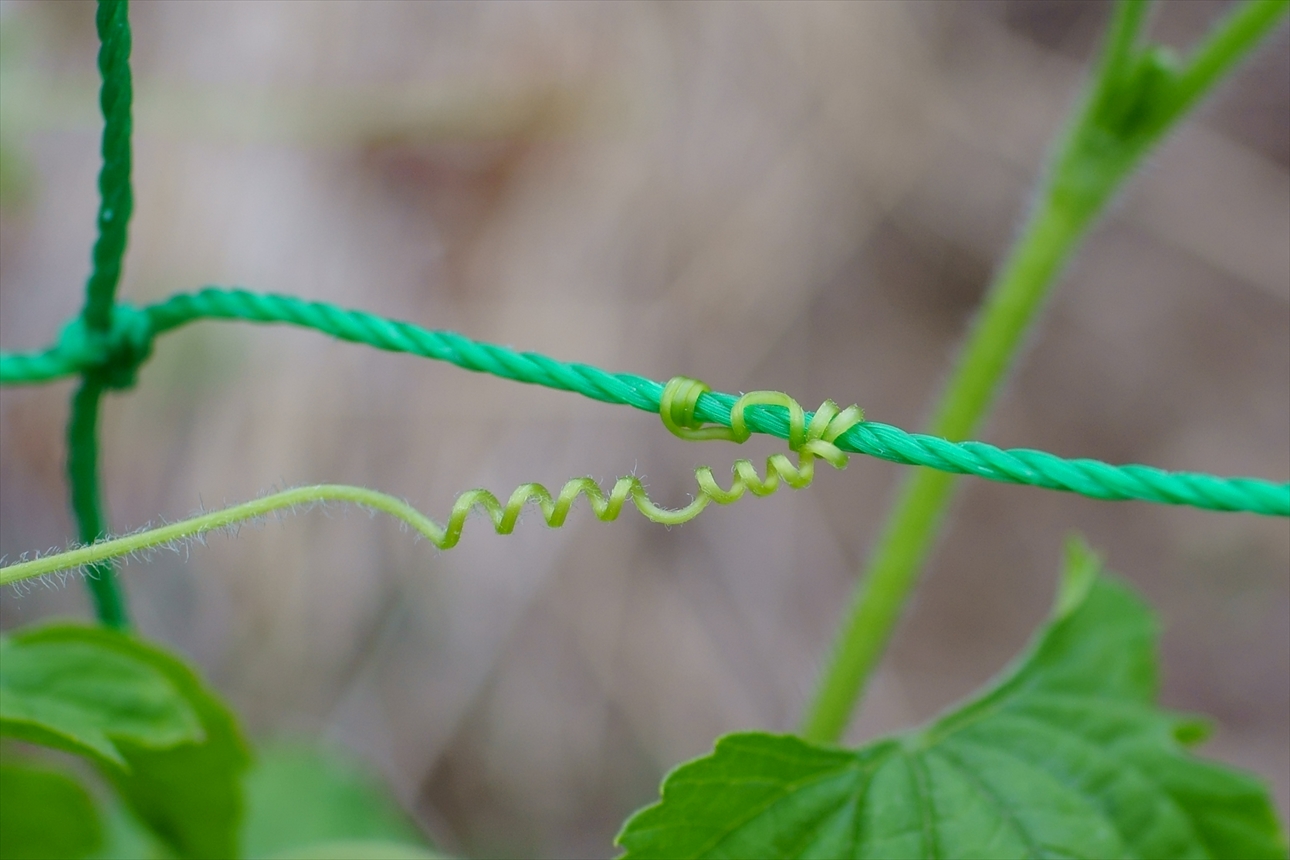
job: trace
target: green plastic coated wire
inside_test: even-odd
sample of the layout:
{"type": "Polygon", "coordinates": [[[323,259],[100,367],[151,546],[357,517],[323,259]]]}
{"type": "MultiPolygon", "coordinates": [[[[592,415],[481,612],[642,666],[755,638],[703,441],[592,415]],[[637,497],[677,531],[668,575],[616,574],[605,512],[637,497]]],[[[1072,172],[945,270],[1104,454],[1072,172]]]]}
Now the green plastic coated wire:
{"type": "MultiPolygon", "coordinates": [[[[109,335],[101,340],[85,337],[73,322],[57,344],[36,353],[0,353],[0,384],[37,384],[103,366],[120,369],[145,359],[153,337],[202,318],[290,324],[319,331],[339,339],[452,363],[462,368],[530,384],[579,393],[593,399],[659,413],[664,391],[662,383],[632,374],[611,373],[589,365],[561,362],[543,355],[475,341],[454,332],[428,330],[411,323],[386,319],[369,313],[294,297],[209,287],[194,294],[178,294],[147,308],[114,305],[109,335]]],[[[1116,466],[1090,459],[1068,460],[1043,451],[998,448],[981,442],[953,442],[866,420],[850,428],[835,441],[842,451],[1003,482],[1071,492],[1102,500],[1138,500],[1216,510],[1290,516],[1290,484],[1252,478],[1166,471],[1143,465],[1116,466]]],[[[694,420],[729,428],[736,395],[692,390],[694,420]]],[[[788,439],[791,431],[786,408],[761,404],[746,411],[748,431],[788,439]]]]}
{"type": "MultiPolygon", "coordinates": [[[[151,337],[136,327],[137,338],[128,337],[129,323],[119,318],[115,301],[133,206],[131,178],[132,82],[129,60],[132,44],[127,0],[100,0],[96,12],[96,27],[100,42],[98,65],[101,77],[100,106],[105,121],[101,146],[102,164],[98,179],[100,202],[97,219],[98,235],[92,251],[92,266],[82,312],[63,332],[68,345],[79,344],[79,354],[96,353],[97,361],[81,363],[82,380],[72,400],[67,430],[67,469],[71,503],[82,542],[94,542],[107,533],[98,473],[97,415],[103,390],[129,388],[151,345],[151,337]]],[[[92,565],[87,582],[98,618],[106,625],[121,628],[129,626],[125,598],[117,585],[111,563],[92,565]]]]}
{"type": "MultiPolygon", "coordinates": [[[[98,458],[97,429],[100,400],[104,389],[98,380],[88,377],[82,381],[73,397],[67,429],[67,472],[69,477],[71,506],[77,523],[79,537],[82,543],[93,543],[108,535],[98,481],[98,458]]],[[[98,616],[108,626],[120,628],[127,626],[127,613],[124,595],[116,583],[114,565],[106,560],[89,565],[86,582],[98,616]]]]}
{"type": "Polygon", "coordinates": [[[98,64],[101,76],[100,105],[105,123],[101,146],[102,164],[98,179],[100,202],[98,213],[98,235],[92,252],[93,270],[86,287],[86,301],[83,311],[87,326],[93,331],[104,331],[109,328],[115,290],[119,281],[133,203],[131,180],[132,80],[129,63],[132,41],[128,18],[128,4],[123,0],[101,0],[96,10],[96,25],[100,41],[98,64]]]}

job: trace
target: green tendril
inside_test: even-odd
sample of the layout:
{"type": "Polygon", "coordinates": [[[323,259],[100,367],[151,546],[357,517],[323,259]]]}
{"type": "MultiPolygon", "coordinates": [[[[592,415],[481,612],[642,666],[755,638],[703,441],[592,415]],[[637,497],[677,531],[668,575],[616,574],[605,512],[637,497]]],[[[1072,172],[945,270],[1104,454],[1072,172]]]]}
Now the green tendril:
{"type": "Polygon", "coordinates": [[[676,376],[665,385],[660,396],[659,412],[665,427],[679,438],[692,441],[719,440],[742,442],[748,437],[738,438],[732,427],[717,425],[704,426],[704,422],[696,416],[700,396],[713,390],[701,381],[682,376],[676,376]]]}
{"type": "MultiPolygon", "coordinates": [[[[731,408],[731,428],[719,428],[726,436],[686,437],[685,432],[702,432],[691,416],[675,426],[670,422],[672,397],[660,412],[669,428],[684,438],[725,438],[743,441],[750,437],[743,411],[751,405],[773,405],[787,408],[791,419],[790,449],[798,455],[797,466],[781,453],[767,457],[764,479],[748,459],[735,461],[730,489],[720,487],[708,465],[695,470],[698,492],[693,501],[679,509],[664,508],[652,501],[639,477],[619,477],[607,495],[591,477],[572,478],[555,496],[541,483],[525,483],[516,488],[504,505],[489,490],[471,489],[457,496],[445,525],[440,525],[401,500],[375,490],[347,485],[327,484],[295,488],[177,522],[0,568],[0,586],[61,571],[96,565],[113,558],[169,544],[300,505],[328,501],[347,502],[387,513],[409,524],[441,551],[457,546],[470,513],[479,508],[488,515],[497,534],[510,535],[526,507],[535,502],[549,527],[561,528],[579,496],[585,496],[595,516],[603,522],[615,521],[629,500],[648,520],[665,525],[679,525],[694,519],[709,503],[732,504],[748,492],[760,497],[773,494],[783,483],[797,490],[811,485],[815,473],[814,462],[818,457],[838,469],[845,468],[848,457],[833,441],[863,419],[863,412],[856,405],[843,409],[827,400],[807,423],[801,406],[785,393],[764,391],[745,394],[731,408]]],[[[677,377],[666,388],[683,401],[693,391],[696,381],[677,377]]]]}

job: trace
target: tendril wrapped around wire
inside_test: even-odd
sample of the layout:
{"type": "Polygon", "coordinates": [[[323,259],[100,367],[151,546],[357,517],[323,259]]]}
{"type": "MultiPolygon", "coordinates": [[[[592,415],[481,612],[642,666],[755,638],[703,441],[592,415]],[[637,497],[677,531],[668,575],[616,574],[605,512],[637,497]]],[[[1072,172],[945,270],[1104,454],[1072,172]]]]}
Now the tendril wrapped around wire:
{"type": "Polygon", "coordinates": [[[799,458],[796,465],[780,452],[767,458],[764,478],[746,458],[733,463],[730,489],[721,488],[708,465],[695,470],[699,490],[693,501],[678,510],[661,507],[651,500],[639,477],[619,477],[607,495],[591,477],[572,478],[555,496],[540,483],[521,484],[503,505],[495,495],[484,489],[472,489],[457,496],[445,525],[438,524],[403,501],[371,489],[341,485],[318,485],[294,488],[178,522],[59,553],[0,567],[0,585],[74,568],[184,540],[282,509],[325,501],[348,502],[390,514],[409,524],[440,550],[456,546],[472,510],[483,509],[499,535],[512,533],[525,507],[535,502],[549,527],[561,528],[578,497],[585,496],[596,518],[606,522],[615,520],[630,500],[647,519],[666,525],[677,525],[695,518],[709,503],[731,504],[750,492],[757,496],[771,496],[782,483],[799,490],[813,482],[816,459],[822,459],[837,469],[845,468],[849,456],[833,443],[836,439],[863,419],[863,411],[854,405],[843,409],[827,400],[809,420],[799,404],[783,392],[757,391],[743,395],[731,408],[730,426],[704,426],[693,415],[699,395],[709,390],[701,381],[676,376],[664,389],[659,413],[668,429],[683,439],[745,441],[752,435],[745,421],[745,410],[758,405],[787,409],[790,428],[789,447],[799,458]]]}
{"type": "Polygon", "coordinates": [[[864,418],[858,406],[841,409],[832,401],[826,401],[808,422],[803,408],[784,392],[756,391],[743,395],[731,408],[731,426],[703,426],[693,416],[699,394],[710,390],[705,384],[685,377],[675,377],[665,386],[660,411],[665,426],[679,437],[692,440],[727,440],[742,443],[752,435],[745,421],[745,410],[752,406],[779,406],[788,410],[790,427],[789,448],[799,456],[796,467],[783,453],[767,457],[764,479],[748,459],[737,460],[732,467],[733,479],[729,489],[721,488],[708,465],[695,471],[699,492],[687,506],[677,509],[664,508],[652,501],[639,477],[621,476],[607,495],[593,479],[586,477],[571,479],[555,497],[542,484],[524,483],[513,492],[504,506],[488,490],[476,489],[461,494],[455,502],[440,540],[432,541],[443,550],[456,544],[470,512],[478,506],[488,513],[498,534],[510,534],[525,506],[535,501],[550,528],[562,527],[577,497],[585,495],[597,519],[608,522],[616,519],[629,499],[646,518],[665,525],[677,525],[695,518],[709,503],[732,504],[749,491],[758,496],[772,495],[783,482],[794,489],[806,488],[813,481],[817,457],[838,469],[846,468],[848,457],[833,441],[864,418]]]}

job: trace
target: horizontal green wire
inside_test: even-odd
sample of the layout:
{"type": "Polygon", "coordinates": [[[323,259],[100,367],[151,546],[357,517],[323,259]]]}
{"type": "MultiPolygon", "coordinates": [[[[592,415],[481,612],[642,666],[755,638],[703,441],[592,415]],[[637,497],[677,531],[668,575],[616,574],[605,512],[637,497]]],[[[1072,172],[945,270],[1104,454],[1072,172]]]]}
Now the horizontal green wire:
{"type": "MultiPolygon", "coordinates": [[[[160,303],[137,309],[117,304],[111,335],[101,343],[69,327],[59,344],[36,353],[0,353],[0,384],[41,383],[78,373],[86,366],[111,360],[111,355],[147,355],[139,342],[142,333],[160,334],[199,319],[228,319],[264,323],[286,323],[320,331],[340,339],[443,361],[515,381],[575,392],[596,400],[658,413],[664,384],[632,374],[612,373],[588,365],[562,362],[543,355],[475,341],[454,332],[427,330],[415,325],[325,303],[235,289],[208,288],[194,294],[177,294],[160,303]]],[[[973,475],[995,481],[1071,492],[1101,500],[1140,500],[1214,510],[1290,516],[1290,484],[1251,478],[1168,471],[1141,465],[1116,466],[1090,459],[1068,460],[1042,451],[998,448],[981,442],[953,442],[866,420],[835,440],[840,449],[902,464],[924,466],[947,472],[973,475]]],[[[748,409],[747,424],[752,431],[787,439],[790,425],[784,408],[761,406],[748,409]]],[[[704,422],[728,426],[736,395],[714,392],[700,395],[693,415],[704,422]]]]}

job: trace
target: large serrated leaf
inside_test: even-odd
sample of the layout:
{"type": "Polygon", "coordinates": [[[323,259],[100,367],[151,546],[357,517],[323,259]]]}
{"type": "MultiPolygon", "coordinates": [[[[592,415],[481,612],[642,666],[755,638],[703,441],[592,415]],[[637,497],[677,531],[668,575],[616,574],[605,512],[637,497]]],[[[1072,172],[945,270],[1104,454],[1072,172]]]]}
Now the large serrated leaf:
{"type": "Polygon", "coordinates": [[[73,736],[64,723],[6,719],[4,729],[26,739],[86,755],[99,764],[131,812],[181,857],[231,858],[238,855],[238,830],[242,811],[241,776],[250,758],[233,715],[184,662],[158,647],[116,630],[76,625],[52,625],[16,632],[8,640],[3,671],[7,679],[0,689],[5,715],[42,688],[37,673],[15,685],[9,681],[11,653],[74,655],[76,660],[48,660],[56,664],[131,666],[143,677],[167,690],[165,700],[173,709],[175,700],[182,704],[184,731],[177,730],[177,718],[171,719],[169,731],[120,731],[123,694],[79,669],[59,683],[66,699],[79,702],[78,718],[97,728],[100,736],[110,740],[111,752],[89,740],[94,734],[78,722],[73,736]]]}
{"type": "Polygon", "coordinates": [[[1096,557],[1073,544],[1056,610],[1024,656],[977,697],[923,729],[853,750],[817,746],[793,737],[748,732],[719,739],[713,754],[678,767],[663,783],[661,801],[631,816],[616,840],[630,858],[931,858],[935,857],[1258,858],[1284,858],[1287,850],[1265,787],[1252,777],[1190,756],[1179,740],[1197,738],[1196,722],[1155,708],[1155,623],[1149,610],[1127,587],[1102,575],[1096,557]]]}

